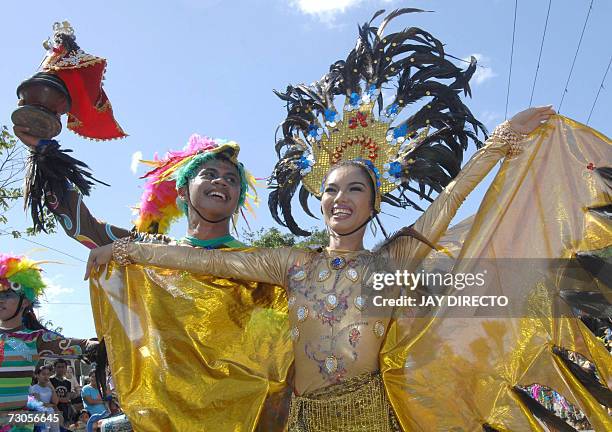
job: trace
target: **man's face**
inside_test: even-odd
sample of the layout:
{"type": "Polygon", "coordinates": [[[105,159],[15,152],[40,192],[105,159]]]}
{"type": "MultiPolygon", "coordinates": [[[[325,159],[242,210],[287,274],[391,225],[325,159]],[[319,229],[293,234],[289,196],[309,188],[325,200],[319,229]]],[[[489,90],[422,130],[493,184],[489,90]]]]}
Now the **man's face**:
{"type": "Polygon", "coordinates": [[[55,374],[60,377],[64,377],[66,373],[66,364],[62,363],[57,363],[55,366],[55,374]]]}
{"type": "MultiPolygon", "coordinates": [[[[194,178],[190,180],[188,185],[191,204],[195,208],[207,219],[215,221],[230,217],[233,214],[237,207],[240,194],[240,179],[237,167],[231,162],[221,159],[211,159],[201,165],[198,173],[194,178]]],[[[186,200],[187,198],[186,190],[183,187],[179,192],[179,196],[186,200]]]]}

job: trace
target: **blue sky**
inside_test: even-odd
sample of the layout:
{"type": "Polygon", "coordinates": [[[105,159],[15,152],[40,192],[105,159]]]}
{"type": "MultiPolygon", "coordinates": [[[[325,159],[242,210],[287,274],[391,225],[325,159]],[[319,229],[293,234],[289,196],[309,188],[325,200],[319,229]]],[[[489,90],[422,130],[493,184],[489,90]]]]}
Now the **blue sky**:
{"type": "MultiPolygon", "coordinates": [[[[109,188],[97,187],[86,201],[96,216],[117,225],[128,227],[133,218],[129,207],[139,201],[142,169],[131,170],[132,155],[140,151],[144,157],[182,147],[191,133],[234,139],[242,145],[241,159],[258,178],[268,176],[275,161],[273,146],[275,126],[282,120],[284,108],[271,89],[284,89],[288,83],[311,82],[319,78],[333,61],[344,57],[355,44],[356,24],[367,20],[379,8],[420,7],[436,13],[403,16],[393,28],[418,25],[445,42],[447,51],[463,59],[476,54],[483,66],[475,77],[470,109],[491,129],[504,119],[514,5],[512,0],[466,0],[462,1],[256,0],[249,1],[183,0],[168,2],[109,0],[91,6],[81,1],[64,1],[52,7],[43,2],[3,1],[0,31],[4,58],[0,72],[0,124],[10,125],[10,115],[16,104],[15,91],[17,84],[34,72],[44,53],[41,42],[50,35],[52,22],[68,19],[74,26],[79,44],[86,51],[108,59],[105,87],[120,123],[130,136],[125,140],[106,142],[86,141],[64,130],[59,138],[64,147],[75,149],[75,156],[88,163],[97,177],[113,185],[109,188]]],[[[82,281],[83,262],[7,235],[0,235],[0,249],[62,263],[44,266],[51,287],[41,314],[63,328],[66,335],[85,337],[94,335],[87,284],[82,281]]],[[[533,104],[559,104],[585,18],[590,0],[553,0],[533,104]]],[[[562,113],[585,123],[611,55],[609,29],[612,1],[596,0],[563,105],[562,113]]],[[[512,114],[528,106],[548,4],[548,0],[519,0],[509,110],[512,114]]],[[[589,124],[610,137],[612,130],[612,76],[610,72],[589,124]]],[[[41,236],[32,239],[86,260],[88,251],[61,233],[41,236]]],[[[391,211],[397,217],[385,216],[386,226],[390,231],[415,220],[416,213],[391,211]]],[[[470,197],[454,221],[473,214],[486,188],[485,182],[470,197]]],[[[29,224],[19,204],[9,213],[10,225],[1,229],[23,229],[29,224]]],[[[274,226],[264,203],[250,222],[253,228],[274,226]]],[[[305,217],[300,219],[305,226],[320,226],[320,222],[305,217]]],[[[186,226],[178,223],[171,233],[181,236],[186,226]]],[[[259,190],[263,203],[267,202],[264,188],[259,190]]]]}

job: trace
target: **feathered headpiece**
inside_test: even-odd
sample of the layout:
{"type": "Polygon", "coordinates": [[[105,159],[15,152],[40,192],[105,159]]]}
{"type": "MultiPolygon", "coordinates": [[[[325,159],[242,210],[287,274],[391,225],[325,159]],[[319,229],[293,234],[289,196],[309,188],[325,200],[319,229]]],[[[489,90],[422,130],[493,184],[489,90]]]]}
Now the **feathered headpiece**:
{"type": "Polygon", "coordinates": [[[241,211],[242,207],[246,207],[250,211],[249,197],[257,204],[257,194],[255,188],[255,178],[238,162],[239,146],[236,142],[209,138],[194,134],[189,139],[187,146],[182,151],[169,151],[163,159],[142,162],[155,168],[147,173],[142,177],[147,179],[138,209],[140,214],[134,224],[138,231],[153,233],[166,233],[173,222],[184,214],[186,209],[177,203],[178,195],[178,189],[186,185],[197,172],[202,163],[222,154],[235,164],[239,173],[241,184],[241,190],[236,211],[241,211]]]}
{"type": "Polygon", "coordinates": [[[37,299],[44,290],[45,286],[41,276],[41,270],[38,266],[39,262],[32,261],[26,257],[0,253],[0,291],[5,291],[11,289],[19,294],[22,294],[29,299],[32,303],[36,303],[37,299]]]}
{"type": "Polygon", "coordinates": [[[392,19],[406,13],[424,11],[410,8],[397,10],[388,15],[377,28],[371,23],[385,11],[378,11],[369,22],[360,27],[357,43],[346,59],[335,62],[320,80],[310,85],[288,86],[284,93],[275,92],[287,105],[288,115],[281,125],[282,136],[275,144],[279,158],[269,182],[272,191],[268,203],[274,219],[297,235],[310,235],[298,226],[291,213],[291,201],[300,183],[299,200],[306,213],[314,217],[306,204],[310,194],[320,198],[322,183],[330,168],[343,161],[354,160],[370,170],[376,180],[376,211],[380,210],[380,201],[399,207],[421,208],[406,195],[410,191],[429,201],[432,190],[440,192],[460,171],[463,154],[471,139],[479,148],[482,144],[478,137],[479,129],[486,137],[486,130],[459,98],[461,92],[471,96],[469,81],[476,68],[476,61],[473,56],[467,70],[461,70],[446,58],[442,43],[424,30],[414,27],[384,36],[385,28],[392,19]],[[345,96],[342,116],[334,104],[336,96],[345,96]],[[418,104],[411,116],[400,117],[403,108],[418,104]],[[389,95],[382,86],[389,83],[397,87],[389,95]],[[411,187],[410,182],[418,183],[418,188],[411,187]]]}

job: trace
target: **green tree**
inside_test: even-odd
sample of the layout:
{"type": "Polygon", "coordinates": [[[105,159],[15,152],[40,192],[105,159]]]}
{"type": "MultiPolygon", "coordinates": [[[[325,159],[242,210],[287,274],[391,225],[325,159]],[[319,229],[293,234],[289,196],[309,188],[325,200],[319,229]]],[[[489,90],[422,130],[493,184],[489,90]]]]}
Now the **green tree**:
{"type": "Polygon", "coordinates": [[[16,203],[18,199],[22,197],[22,193],[20,185],[23,178],[22,174],[25,168],[23,153],[17,144],[17,140],[8,131],[7,127],[3,126],[0,132],[0,224],[6,224],[8,221],[7,213],[16,203]]]}
{"type": "Polygon", "coordinates": [[[325,230],[314,229],[311,236],[301,239],[291,233],[284,233],[275,227],[265,229],[263,228],[254,232],[244,232],[245,243],[255,247],[264,247],[268,248],[281,247],[295,247],[308,248],[327,245],[329,241],[329,236],[325,230]]]}
{"type": "MultiPolygon", "coordinates": [[[[18,230],[12,230],[8,232],[2,229],[2,225],[8,225],[8,212],[18,201],[23,195],[21,187],[26,166],[24,149],[18,142],[16,138],[11,134],[6,126],[2,126],[0,130],[0,234],[12,234],[16,239],[24,233],[31,235],[36,234],[32,227],[28,228],[23,232],[18,230]]],[[[55,232],[55,219],[50,216],[47,220],[46,228],[48,232],[55,232]]]]}

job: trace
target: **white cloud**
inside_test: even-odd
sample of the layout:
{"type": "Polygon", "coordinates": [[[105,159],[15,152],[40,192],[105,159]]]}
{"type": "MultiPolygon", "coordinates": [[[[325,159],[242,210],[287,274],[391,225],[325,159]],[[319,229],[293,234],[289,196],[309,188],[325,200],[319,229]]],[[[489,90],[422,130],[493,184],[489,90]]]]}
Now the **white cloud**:
{"type": "Polygon", "coordinates": [[[141,151],[137,151],[132,154],[130,168],[131,172],[135,175],[137,172],[139,161],[142,160],[142,153],[141,151]]]}
{"type": "Polygon", "coordinates": [[[61,274],[53,277],[43,277],[43,280],[46,286],[44,293],[39,299],[40,301],[40,307],[37,311],[37,315],[46,319],[48,318],[50,312],[48,303],[61,303],[70,302],[71,296],[74,292],[74,288],[69,288],[62,286],[60,279],[62,278],[61,274]]]}
{"type": "Polygon", "coordinates": [[[290,0],[290,5],[298,9],[302,13],[317,17],[322,22],[330,26],[334,25],[336,16],[339,14],[344,13],[347,9],[355,6],[362,2],[362,0],[290,0]]]}
{"type": "MultiPolygon", "coordinates": [[[[470,56],[476,57],[478,65],[474,74],[470,82],[475,85],[479,85],[497,76],[497,75],[490,66],[491,59],[483,54],[475,53],[470,56]]],[[[469,61],[470,59],[469,57],[463,60],[469,61]]]]}
{"type": "Polygon", "coordinates": [[[347,9],[360,3],[363,0],[291,0],[291,4],[299,9],[303,13],[311,15],[318,15],[342,13],[347,9]]]}
{"type": "Polygon", "coordinates": [[[481,114],[477,119],[482,122],[491,132],[494,127],[498,125],[503,120],[503,116],[501,113],[493,111],[485,110],[481,114]]]}

